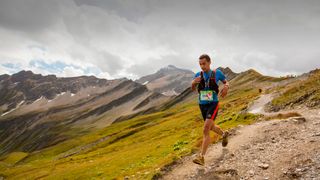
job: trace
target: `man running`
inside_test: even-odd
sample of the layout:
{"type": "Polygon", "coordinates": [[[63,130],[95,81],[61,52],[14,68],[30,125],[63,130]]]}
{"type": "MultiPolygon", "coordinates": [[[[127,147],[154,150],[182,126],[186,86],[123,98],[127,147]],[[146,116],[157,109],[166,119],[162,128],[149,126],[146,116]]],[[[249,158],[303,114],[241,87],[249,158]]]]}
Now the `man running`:
{"type": "Polygon", "coordinates": [[[211,130],[223,137],[222,138],[222,145],[223,147],[227,146],[228,142],[228,132],[223,130],[217,125],[214,122],[218,112],[219,102],[218,98],[218,94],[224,98],[227,94],[229,88],[229,84],[226,79],[225,75],[218,69],[213,71],[210,69],[211,61],[210,57],[206,54],[204,54],[199,57],[199,64],[202,70],[201,72],[196,73],[192,82],[192,87],[191,87],[193,91],[198,90],[199,94],[198,100],[200,109],[204,120],[203,135],[203,139],[201,151],[193,161],[195,163],[200,165],[204,165],[204,157],[206,153],[208,146],[210,143],[210,137],[209,132],[211,130]],[[218,82],[220,81],[225,85],[219,94],[219,89],[218,82]]]}

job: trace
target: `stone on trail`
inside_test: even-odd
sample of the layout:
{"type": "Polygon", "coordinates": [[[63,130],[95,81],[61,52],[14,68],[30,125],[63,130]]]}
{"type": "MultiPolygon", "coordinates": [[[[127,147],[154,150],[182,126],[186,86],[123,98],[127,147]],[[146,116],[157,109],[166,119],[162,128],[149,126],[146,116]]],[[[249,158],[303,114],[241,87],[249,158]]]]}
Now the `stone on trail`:
{"type": "Polygon", "coordinates": [[[259,166],[258,167],[262,168],[263,169],[268,169],[269,165],[270,164],[262,163],[257,165],[259,166]]]}

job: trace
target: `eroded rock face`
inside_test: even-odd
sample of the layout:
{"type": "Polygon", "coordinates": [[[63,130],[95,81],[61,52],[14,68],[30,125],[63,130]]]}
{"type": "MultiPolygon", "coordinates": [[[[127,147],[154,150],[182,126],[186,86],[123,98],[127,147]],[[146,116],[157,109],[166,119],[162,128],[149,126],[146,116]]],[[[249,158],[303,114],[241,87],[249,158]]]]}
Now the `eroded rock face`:
{"type": "Polygon", "coordinates": [[[72,93],[76,93],[82,88],[90,86],[103,86],[108,85],[108,80],[104,79],[99,79],[93,76],[85,76],[65,78],[59,78],[54,75],[43,76],[40,74],[35,74],[30,71],[21,71],[17,73],[12,75],[0,75],[0,106],[7,104],[8,108],[6,111],[16,107],[19,102],[24,101],[24,103],[28,103],[32,102],[36,100],[42,96],[49,100],[54,98],[58,94],[69,91],[72,93]]]}

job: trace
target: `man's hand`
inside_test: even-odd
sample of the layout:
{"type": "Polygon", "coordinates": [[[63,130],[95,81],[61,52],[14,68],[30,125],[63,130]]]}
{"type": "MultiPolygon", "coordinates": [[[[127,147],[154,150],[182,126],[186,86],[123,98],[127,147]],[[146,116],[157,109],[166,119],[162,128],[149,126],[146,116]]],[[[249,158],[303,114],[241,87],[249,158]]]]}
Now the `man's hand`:
{"type": "Polygon", "coordinates": [[[222,83],[224,83],[224,86],[220,93],[220,95],[222,98],[226,97],[226,96],[228,92],[229,87],[229,83],[226,81],[222,83]]]}
{"type": "Polygon", "coordinates": [[[192,82],[192,86],[191,87],[193,91],[196,90],[196,84],[199,84],[201,80],[201,77],[196,77],[192,82]]]}
{"type": "Polygon", "coordinates": [[[201,80],[201,77],[196,77],[192,82],[192,84],[196,85],[194,84],[199,84],[201,80]]]}

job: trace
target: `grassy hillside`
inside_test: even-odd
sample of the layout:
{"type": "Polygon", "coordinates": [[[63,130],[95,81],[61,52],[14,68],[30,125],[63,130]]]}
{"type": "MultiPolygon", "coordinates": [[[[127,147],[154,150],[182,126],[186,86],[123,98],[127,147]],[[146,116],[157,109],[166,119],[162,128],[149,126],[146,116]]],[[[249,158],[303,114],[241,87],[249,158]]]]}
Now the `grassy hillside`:
{"type": "MultiPolygon", "coordinates": [[[[0,157],[0,175],[12,179],[24,179],[27,177],[31,179],[41,178],[50,179],[61,179],[65,178],[69,179],[78,178],[99,178],[114,179],[126,177],[126,176],[137,179],[150,179],[153,177],[161,175],[161,168],[175,161],[183,156],[188,155],[199,149],[202,139],[202,132],[203,122],[197,102],[196,98],[190,100],[189,96],[180,103],[165,110],[146,115],[142,115],[120,122],[113,124],[108,127],[76,137],[58,144],[39,151],[28,154],[24,152],[14,152],[6,156],[0,157]]],[[[226,99],[221,99],[220,108],[216,122],[219,125],[224,129],[228,129],[241,124],[250,124],[260,117],[256,115],[245,113],[248,105],[250,103],[259,96],[259,88],[264,85],[283,80],[279,78],[265,77],[253,70],[249,70],[237,76],[231,83],[231,91],[226,99]]],[[[219,140],[220,137],[211,132],[213,143],[219,140]]],[[[71,130],[65,133],[73,133],[71,130]]]]}
{"type": "Polygon", "coordinates": [[[277,111],[278,110],[303,104],[307,106],[308,107],[319,107],[320,105],[320,70],[316,70],[311,72],[307,80],[299,80],[291,84],[281,87],[277,89],[280,93],[280,95],[272,100],[271,105],[273,110],[277,111]]]}
{"type": "MultiPolygon", "coordinates": [[[[203,124],[196,100],[181,105],[175,106],[167,110],[147,115],[140,116],[127,121],[117,123],[103,129],[59,144],[34,153],[28,154],[21,152],[15,152],[1,158],[0,165],[0,169],[1,175],[10,179],[22,179],[26,177],[32,179],[41,177],[50,179],[79,177],[80,178],[96,177],[116,178],[128,176],[139,178],[151,178],[155,175],[159,174],[161,167],[171,163],[182,156],[190,154],[194,150],[198,149],[201,144],[202,126],[203,124]]],[[[257,118],[255,115],[238,113],[246,108],[247,104],[258,96],[258,90],[254,88],[248,88],[230,92],[230,96],[222,101],[217,122],[222,128],[227,129],[242,124],[250,124],[257,118]]],[[[213,138],[216,140],[219,138],[212,133],[213,138]]]]}

